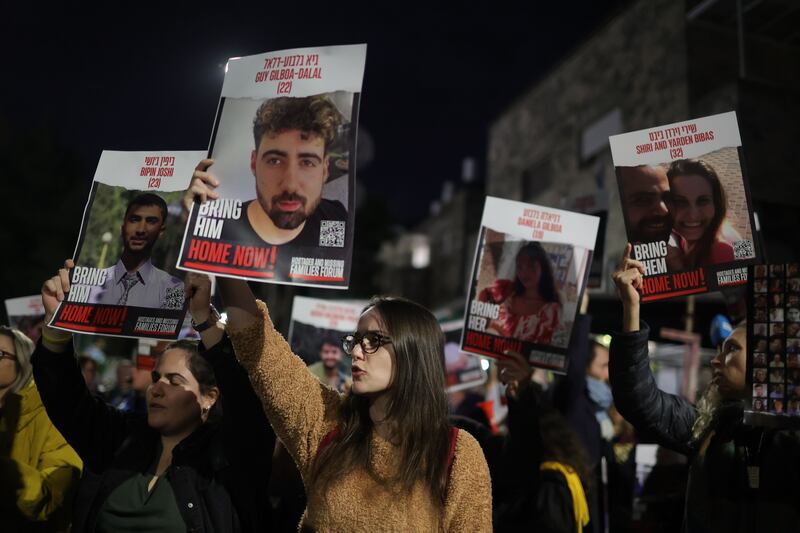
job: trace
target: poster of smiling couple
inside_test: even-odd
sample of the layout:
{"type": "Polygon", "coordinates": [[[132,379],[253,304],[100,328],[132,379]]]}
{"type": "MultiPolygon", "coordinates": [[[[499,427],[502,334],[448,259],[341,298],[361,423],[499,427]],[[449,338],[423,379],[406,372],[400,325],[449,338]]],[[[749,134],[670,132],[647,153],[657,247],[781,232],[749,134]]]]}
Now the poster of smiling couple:
{"type": "Polygon", "coordinates": [[[52,319],[50,326],[81,333],[160,339],[177,339],[186,314],[186,305],[182,272],[175,270],[177,248],[184,226],[181,198],[197,161],[206,155],[204,151],[144,152],[103,151],[96,170],[73,258],[75,265],[70,274],[71,288],[52,319]]]}
{"type": "Polygon", "coordinates": [[[208,153],[214,162],[207,171],[217,179],[219,198],[193,207],[182,243],[179,268],[256,281],[344,289],[348,287],[353,240],[356,131],[360,96],[366,56],[366,44],[277,51],[229,60],[208,153]]]}
{"type": "Polygon", "coordinates": [[[759,254],[753,234],[754,223],[749,188],[743,171],[741,141],[735,112],[721,114],[609,137],[617,177],[628,239],[633,245],[632,257],[644,263],[644,282],[641,290],[642,302],[699,293],[745,284],[747,280],[747,266],[758,261],[759,254]]]}

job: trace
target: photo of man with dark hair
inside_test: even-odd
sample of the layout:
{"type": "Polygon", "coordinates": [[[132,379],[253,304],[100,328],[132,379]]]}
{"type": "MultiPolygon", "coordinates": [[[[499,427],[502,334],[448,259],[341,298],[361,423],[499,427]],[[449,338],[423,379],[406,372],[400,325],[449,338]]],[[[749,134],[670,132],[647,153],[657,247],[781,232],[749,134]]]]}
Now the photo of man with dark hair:
{"type": "Polygon", "coordinates": [[[328,385],[338,391],[343,393],[348,391],[352,383],[350,378],[342,367],[342,363],[344,355],[341,340],[328,335],[320,341],[319,356],[320,360],[308,366],[309,371],[323,383],[328,385]]]}
{"type": "Polygon", "coordinates": [[[251,153],[250,169],[255,179],[256,198],[242,204],[243,217],[249,224],[225,224],[222,234],[223,240],[256,245],[270,244],[275,245],[291,244],[301,246],[320,247],[320,225],[324,221],[346,222],[348,214],[341,202],[321,198],[323,188],[329,176],[331,161],[329,152],[344,119],[328,96],[316,95],[302,98],[282,97],[267,100],[259,106],[253,121],[254,148],[251,153]]]}
{"type": "Polygon", "coordinates": [[[668,239],[672,228],[668,206],[669,186],[666,170],[660,166],[641,165],[634,167],[620,167],[619,170],[623,209],[629,240],[634,243],[659,241],[668,239]]]}
{"type": "Polygon", "coordinates": [[[101,286],[93,288],[90,298],[92,303],[168,309],[182,309],[185,301],[183,284],[181,280],[152,265],[151,256],[155,244],[166,228],[167,206],[165,201],[158,195],[151,193],[143,193],[136,196],[128,203],[120,230],[123,251],[116,264],[105,269],[105,282],[101,286]]]}

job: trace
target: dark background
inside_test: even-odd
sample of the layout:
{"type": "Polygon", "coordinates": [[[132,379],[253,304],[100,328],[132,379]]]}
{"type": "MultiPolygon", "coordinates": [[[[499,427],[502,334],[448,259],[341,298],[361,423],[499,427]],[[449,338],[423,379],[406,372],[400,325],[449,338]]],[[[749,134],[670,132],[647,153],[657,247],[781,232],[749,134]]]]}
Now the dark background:
{"type": "Polygon", "coordinates": [[[340,3],[284,5],[270,2],[232,9],[227,6],[119,4],[113,8],[46,6],[6,8],[0,42],[5,53],[0,114],[0,174],[4,190],[0,244],[5,259],[0,276],[0,299],[37,293],[43,281],[73,252],[94,169],[102,150],[181,150],[207,147],[227,58],[289,48],[368,42],[367,64],[362,93],[359,140],[359,209],[356,231],[356,254],[371,254],[396,225],[409,227],[426,215],[431,201],[440,195],[442,182],[459,178],[463,157],[476,157],[479,178],[483,178],[488,126],[497,114],[628,1],[620,0],[567,2],[531,2],[514,7],[497,4],[451,8],[400,4],[369,8],[340,3]]]}

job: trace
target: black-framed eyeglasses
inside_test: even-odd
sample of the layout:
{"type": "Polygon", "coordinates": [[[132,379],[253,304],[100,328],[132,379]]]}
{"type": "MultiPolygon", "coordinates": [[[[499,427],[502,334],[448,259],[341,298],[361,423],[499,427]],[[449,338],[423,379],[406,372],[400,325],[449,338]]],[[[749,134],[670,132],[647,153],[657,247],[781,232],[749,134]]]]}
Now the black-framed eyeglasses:
{"type": "Polygon", "coordinates": [[[382,345],[392,343],[391,338],[374,331],[368,331],[362,334],[357,333],[348,335],[342,337],[342,348],[347,355],[352,355],[352,350],[359,344],[364,354],[374,354],[382,345]]]}
{"type": "Polygon", "coordinates": [[[0,349],[0,360],[4,359],[8,359],[12,361],[17,361],[16,354],[0,349]]]}

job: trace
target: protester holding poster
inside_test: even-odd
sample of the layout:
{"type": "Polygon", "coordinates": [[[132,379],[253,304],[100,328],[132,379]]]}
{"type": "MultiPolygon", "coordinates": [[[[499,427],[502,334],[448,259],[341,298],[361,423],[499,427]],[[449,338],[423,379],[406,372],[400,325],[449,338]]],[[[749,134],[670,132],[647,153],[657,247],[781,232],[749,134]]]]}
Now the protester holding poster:
{"type": "MultiPolygon", "coordinates": [[[[47,411],[55,425],[83,459],[88,473],[79,486],[73,518],[73,531],[168,531],[261,532],[269,529],[269,504],[266,483],[271,471],[271,453],[276,440],[244,370],[236,362],[231,345],[210,302],[210,280],[205,276],[192,273],[186,277],[186,291],[194,321],[203,341],[201,347],[185,339],[171,343],[154,363],[152,382],[146,391],[147,415],[119,411],[89,393],[75,361],[71,332],[47,327],[33,357],[33,373],[47,411]]],[[[44,283],[41,296],[49,319],[72,290],[73,260],[68,260],[58,274],[44,283]]]]}
{"type": "Polygon", "coordinates": [[[567,366],[566,355],[579,302],[586,285],[591,253],[594,246],[598,227],[597,217],[496,198],[487,197],[466,312],[462,347],[464,351],[492,357],[502,357],[507,350],[523,353],[536,366],[564,372],[567,366]]]}
{"type": "Polygon", "coordinates": [[[176,250],[182,230],[179,207],[186,176],[205,152],[128,152],[104,151],[100,158],[85,211],[74,257],[76,266],[71,272],[71,290],[54,315],[51,326],[75,332],[119,336],[177,339],[186,313],[183,283],[174,268],[177,259],[176,250]]]}
{"type": "Polygon", "coordinates": [[[746,266],[758,260],[752,230],[754,226],[749,192],[741,164],[741,143],[735,113],[731,112],[610,137],[610,144],[616,167],[624,218],[634,257],[643,263],[645,272],[642,290],[643,301],[704,292],[746,283],[746,266]]]}
{"type": "Polygon", "coordinates": [[[366,301],[338,301],[294,296],[288,339],[293,352],[300,356],[307,365],[310,372],[322,382],[343,393],[348,391],[353,382],[350,376],[350,361],[344,353],[341,339],[355,330],[366,301]]]}
{"type": "Polygon", "coordinates": [[[343,348],[353,361],[353,384],[350,394],[342,395],[314,378],[272,324],[265,303],[256,301],[248,285],[240,280],[221,279],[218,284],[228,311],[228,328],[239,360],[247,370],[262,399],[265,410],[278,435],[295,460],[304,479],[308,503],[299,529],[319,531],[369,530],[406,531],[492,531],[491,485],[488,468],[480,447],[472,436],[449,426],[444,381],[442,330],[434,316],[422,307],[404,299],[375,298],[361,314],[356,331],[344,339],[343,348]]]}
{"type": "Polygon", "coordinates": [[[197,171],[213,175],[218,186],[210,201],[191,211],[180,255],[180,268],[260,281],[347,289],[352,251],[354,212],[354,161],[358,108],[366,54],[365,44],[273,52],[229,60],[228,64],[208,160],[199,165],[197,171]]]}
{"type": "MultiPolygon", "coordinates": [[[[640,292],[646,273],[645,265],[631,257],[632,245],[628,244],[621,265],[614,278],[623,306],[622,332],[613,336],[610,358],[610,375],[615,403],[620,413],[641,433],[663,446],[687,455],[691,461],[685,507],[684,528],[687,532],[706,531],[793,531],[800,522],[800,486],[794,481],[800,477],[800,432],[776,427],[758,427],[743,424],[744,400],[751,394],[747,374],[748,332],[744,325],[735,328],[722,344],[719,354],[712,360],[713,380],[696,406],[679,396],[666,393],[658,389],[648,361],[648,340],[650,331],[646,323],[640,321],[640,292]]],[[[783,412],[785,399],[766,399],[766,384],[755,383],[753,394],[761,397],[752,405],[759,411],[768,401],[775,413],[783,412]]]]}

